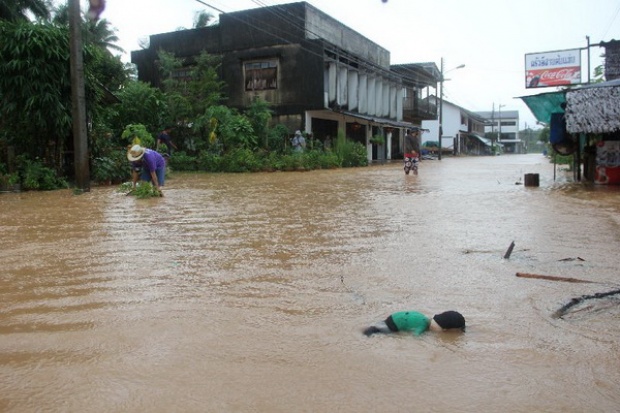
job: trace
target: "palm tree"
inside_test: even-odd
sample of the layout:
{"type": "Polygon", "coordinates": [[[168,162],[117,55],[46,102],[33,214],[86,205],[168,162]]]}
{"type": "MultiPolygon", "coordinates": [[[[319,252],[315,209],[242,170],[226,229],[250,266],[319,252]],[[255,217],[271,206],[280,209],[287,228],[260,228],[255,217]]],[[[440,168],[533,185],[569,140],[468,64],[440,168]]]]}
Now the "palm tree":
{"type": "Polygon", "coordinates": [[[30,14],[38,19],[49,19],[50,15],[51,5],[49,0],[0,0],[0,20],[19,21],[29,21],[28,15],[30,14]]]}
{"type": "Polygon", "coordinates": [[[95,21],[88,18],[85,23],[88,32],[86,39],[96,45],[105,49],[112,50],[123,53],[125,51],[121,47],[115,44],[120,40],[116,34],[116,29],[111,27],[111,23],[106,19],[100,19],[95,21]]]}
{"type": "MultiPolygon", "coordinates": [[[[125,52],[120,46],[114,44],[120,40],[116,35],[116,29],[112,28],[110,23],[107,19],[93,20],[83,13],[82,15],[83,35],[84,41],[93,44],[109,51],[112,50],[120,52],[125,52]]],[[[65,4],[56,8],[53,20],[54,23],[58,25],[69,25],[68,6],[69,5],[65,4]]]]}

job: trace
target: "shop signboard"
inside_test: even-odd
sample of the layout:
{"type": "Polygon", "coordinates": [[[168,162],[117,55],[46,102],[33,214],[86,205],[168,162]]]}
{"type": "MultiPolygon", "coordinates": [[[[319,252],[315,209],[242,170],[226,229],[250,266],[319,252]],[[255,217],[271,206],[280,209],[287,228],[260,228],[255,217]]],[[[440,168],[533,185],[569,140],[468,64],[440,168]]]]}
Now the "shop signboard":
{"type": "Polygon", "coordinates": [[[566,50],[527,54],[525,56],[525,72],[526,88],[552,87],[573,85],[581,83],[581,49],[572,49],[566,50]]]}

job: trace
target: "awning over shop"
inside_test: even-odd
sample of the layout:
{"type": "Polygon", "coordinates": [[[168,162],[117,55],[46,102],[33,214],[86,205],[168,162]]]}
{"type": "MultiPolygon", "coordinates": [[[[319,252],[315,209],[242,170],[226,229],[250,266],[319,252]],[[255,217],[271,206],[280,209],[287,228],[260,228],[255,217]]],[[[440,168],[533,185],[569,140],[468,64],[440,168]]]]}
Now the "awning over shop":
{"type": "Polygon", "coordinates": [[[490,147],[494,145],[493,144],[491,140],[489,139],[474,133],[469,133],[468,136],[470,137],[478,140],[483,144],[490,147]]]}
{"type": "Polygon", "coordinates": [[[563,113],[564,111],[561,105],[566,102],[565,91],[561,91],[557,92],[552,92],[529,96],[524,96],[520,97],[528,107],[537,120],[538,121],[546,124],[550,124],[552,113],[563,113]]]}
{"type": "Polygon", "coordinates": [[[408,122],[402,122],[396,121],[389,119],[376,117],[367,115],[363,115],[355,112],[343,111],[339,112],[347,116],[367,121],[373,123],[381,125],[399,128],[416,129],[421,129],[420,127],[408,122]]]}

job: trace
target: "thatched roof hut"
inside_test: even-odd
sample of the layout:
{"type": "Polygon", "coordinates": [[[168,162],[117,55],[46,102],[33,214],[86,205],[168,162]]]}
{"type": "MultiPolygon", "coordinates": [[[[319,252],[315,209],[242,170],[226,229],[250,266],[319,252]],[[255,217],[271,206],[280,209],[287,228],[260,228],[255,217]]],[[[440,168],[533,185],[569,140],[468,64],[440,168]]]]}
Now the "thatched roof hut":
{"type": "Polygon", "coordinates": [[[565,115],[567,130],[570,133],[611,133],[620,131],[620,79],[610,81],[586,86],[576,89],[566,91],[566,104],[565,115]]]}

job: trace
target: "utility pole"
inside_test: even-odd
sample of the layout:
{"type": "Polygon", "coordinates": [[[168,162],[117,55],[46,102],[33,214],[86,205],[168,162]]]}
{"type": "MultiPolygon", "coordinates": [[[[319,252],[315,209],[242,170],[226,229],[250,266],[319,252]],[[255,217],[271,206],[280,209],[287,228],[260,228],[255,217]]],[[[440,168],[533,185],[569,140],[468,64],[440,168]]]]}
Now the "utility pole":
{"type": "Polygon", "coordinates": [[[498,147],[498,151],[500,146],[501,140],[501,129],[502,123],[501,108],[506,106],[505,105],[499,104],[498,104],[498,147]]]}
{"type": "MultiPolygon", "coordinates": [[[[438,156],[438,160],[441,160],[442,156],[442,146],[443,124],[443,84],[446,79],[444,77],[444,60],[442,56],[441,60],[440,81],[440,92],[439,115],[439,125],[438,147],[439,151],[438,156]]],[[[465,67],[465,63],[458,66],[447,71],[449,72],[456,69],[460,69],[465,67]]]]}
{"type": "Polygon", "coordinates": [[[587,79],[587,83],[590,84],[591,83],[591,79],[590,75],[591,71],[590,62],[590,37],[588,36],[586,36],[587,44],[587,61],[588,59],[587,68],[587,73],[588,71],[587,79]]]}
{"type": "Polygon", "coordinates": [[[492,115],[491,134],[491,148],[492,154],[494,151],[494,135],[495,127],[494,129],[495,123],[495,106],[493,101],[492,111],[492,115]]]}
{"type": "Polygon", "coordinates": [[[69,0],[68,4],[70,36],[70,62],[73,130],[76,188],[84,192],[90,192],[90,178],[86,124],[86,113],[83,58],[82,36],[81,31],[81,16],[79,0],[69,0]]]}
{"type": "Polygon", "coordinates": [[[438,142],[438,160],[442,160],[442,144],[443,126],[442,121],[443,123],[443,93],[444,71],[444,60],[442,56],[440,66],[441,66],[440,71],[440,95],[439,112],[438,133],[439,131],[438,142]]]}

